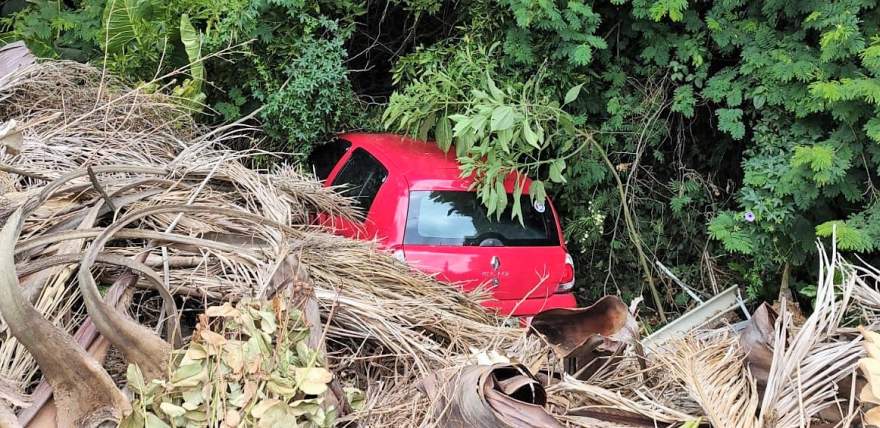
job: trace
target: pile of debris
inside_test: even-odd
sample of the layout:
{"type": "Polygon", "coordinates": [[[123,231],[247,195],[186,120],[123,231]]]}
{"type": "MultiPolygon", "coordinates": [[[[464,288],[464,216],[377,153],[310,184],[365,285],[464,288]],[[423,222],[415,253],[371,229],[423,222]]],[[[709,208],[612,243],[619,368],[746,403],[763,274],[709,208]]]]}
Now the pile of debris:
{"type": "Polygon", "coordinates": [[[322,332],[311,337],[313,349],[326,348],[326,363],[347,385],[367,391],[365,410],[339,405],[339,420],[360,419],[382,426],[392,420],[411,421],[427,416],[425,406],[413,405],[418,379],[471,353],[472,349],[525,349],[528,342],[517,329],[505,327],[479,305],[480,296],[451,292],[450,286],[415,272],[369,243],[334,236],[310,221],[318,212],[349,219],[356,217],[349,200],[286,165],[258,171],[244,165],[263,152],[226,150],[223,143],[254,138],[254,130],[240,123],[209,130],[196,124],[187,110],[168,96],[128,87],[88,65],[48,61],[23,67],[4,78],[0,90],[0,113],[5,125],[0,146],[0,224],[5,224],[0,258],[2,262],[0,374],[13,393],[0,397],[8,415],[13,407],[22,426],[39,419],[53,390],[59,424],[102,415],[117,420],[131,407],[101,364],[108,353],[121,353],[125,363],[136,364],[147,382],[165,378],[178,363],[171,356],[193,336],[193,313],[214,305],[248,299],[268,301],[284,292],[292,296],[289,303],[322,332]],[[143,293],[161,302],[148,326],[141,323],[145,309],[131,302],[143,293]]]}
{"type": "Polygon", "coordinates": [[[273,154],[226,149],[257,137],[257,130],[240,123],[209,129],[195,123],[187,107],[148,84],[134,89],[90,66],[75,63],[22,61],[19,69],[0,78],[0,394],[0,426],[96,426],[106,422],[139,426],[328,426],[355,423],[359,426],[691,426],[782,427],[826,424],[844,426],[860,421],[862,403],[880,402],[867,396],[857,368],[864,352],[860,322],[874,330],[880,323],[879,271],[846,263],[836,252],[822,258],[814,311],[806,318],[796,317],[785,303],[760,307],[740,331],[729,324],[692,331],[685,337],[641,345],[636,305],[628,306],[615,297],[606,297],[587,309],[551,311],[535,317],[529,331],[510,327],[480,307],[481,294],[466,294],[412,270],[372,244],[338,237],[311,221],[319,212],[346,219],[357,218],[350,201],[287,165],[257,170],[255,158],[273,154]]]}

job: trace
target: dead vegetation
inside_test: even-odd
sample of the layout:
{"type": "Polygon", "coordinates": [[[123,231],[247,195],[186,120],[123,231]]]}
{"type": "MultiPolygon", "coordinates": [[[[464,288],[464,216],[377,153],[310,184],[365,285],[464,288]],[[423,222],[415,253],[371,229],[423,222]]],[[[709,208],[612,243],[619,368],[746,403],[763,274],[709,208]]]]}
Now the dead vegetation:
{"type": "Polygon", "coordinates": [[[368,242],[350,241],[311,224],[316,213],[354,218],[350,202],[286,165],[263,170],[245,167],[251,157],[270,154],[226,149],[225,144],[254,138],[256,130],[238,123],[210,130],[198,126],[174,100],[157,92],[129,88],[87,65],[49,61],[23,67],[0,82],[0,119],[16,124],[6,135],[17,135],[14,151],[0,140],[0,315],[0,426],[38,426],[48,420],[60,426],[95,426],[124,419],[133,427],[150,415],[185,418],[186,412],[206,412],[205,424],[246,425],[261,418],[303,417],[318,427],[332,410],[336,423],[372,426],[674,426],[708,424],[728,427],[848,426],[861,420],[858,394],[864,381],[855,370],[864,353],[859,321],[874,329],[880,321],[879,271],[846,263],[835,251],[822,258],[815,309],[801,324],[782,301],[778,314],[759,309],[742,331],[724,325],[644,350],[639,346],[636,311],[612,296],[575,313],[548,314],[535,320],[535,335],[508,326],[479,306],[480,295],[466,295],[406,267],[368,242]],[[260,409],[240,405],[241,396],[222,395],[223,406],[206,407],[204,388],[245,388],[250,373],[233,354],[253,337],[260,337],[267,349],[247,357],[263,367],[300,367],[292,372],[280,372],[260,409]],[[129,396],[115,384],[103,364],[110,345],[122,352],[129,368],[129,396]],[[146,293],[163,301],[153,324],[133,319],[132,293],[146,293]],[[194,325],[186,325],[183,308],[212,308],[194,325]],[[202,376],[202,370],[232,369],[221,376],[202,376]],[[353,388],[364,392],[363,402],[353,406],[353,388]]]}
{"type": "MultiPolygon", "coordinates": [[[[84,318],[69,315],[86,312],[90,323],[144,373],[146,380],[167,377],[173,342],[179,342],[178,307],[192,300],[203,304],[269,296],[286,284],[271,280],[290,255],[296,256],[307,269],[326,330],[328,358],[338,372],[350,372],[367,391],[395,390],[395,395],[373,394],[372,403],[413,396],[416,390],[402,391],[397,382],[422,376],[473,350],[511,344],[521,339],[518,330],[503,327],[479,306],[477,297],[450,292],[448,286],[410,270],[369,243],[346,240],[310,225],[310,218],[320,212],[352,218],[350,202],[286,166],[263,172],[246,168],[241,160],[260,153],[225,150],[223,142],[250,137],[252,130],[240,124],[213,130],[200,129],[169,97],[124,87],[114,81],[102,81],[101,71],[76,63],[46,62],[17,71],[0,90],[0,112],[16,121],[23,143],[20,154],[3,154],[4,202],[1,216],[6,225],[4,291],[19,298],[4,300],[3,377],[26,384],[38,381],[42,373],[55,391],[56,406],[69,387],[74,398],[115,396],[75,390],[80,385],[96,386],[82,378],[54,380],[53,367],[63,374],[105,379],[101,384],[116,390],[105,373],[66,369],[72,364],[101,369],[85,351],[91,341],[74,341],[84,318]],[[116,307],[108,288],[130,294],[132,289],[148,290],[164,296],[164,316],[159,326],[142,326],[116,307]]],[[[59,418],[74,424],[93,407],[108,407],[116,419],[126,408],[121,399],[108,400],[85,409],[59,412],[59,418]]]]}

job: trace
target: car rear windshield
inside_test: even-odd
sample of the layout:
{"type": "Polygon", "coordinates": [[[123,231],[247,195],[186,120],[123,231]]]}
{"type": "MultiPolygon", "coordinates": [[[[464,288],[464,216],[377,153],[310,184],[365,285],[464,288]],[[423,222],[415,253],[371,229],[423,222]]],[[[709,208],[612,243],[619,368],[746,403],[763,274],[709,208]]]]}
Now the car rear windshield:
{"type": "Polygon", "coordinates": [[[512,218],[510,208],[498,218],[494,215],[486,216],[487,210],[480,202],[476,193],[463,191],[411,191],[404,242],[413,245],[470,246],[556,246],[560,245],[552,210],[542,205],[533,206],[527,196],[521,198],[523,222],[512,218]]]}

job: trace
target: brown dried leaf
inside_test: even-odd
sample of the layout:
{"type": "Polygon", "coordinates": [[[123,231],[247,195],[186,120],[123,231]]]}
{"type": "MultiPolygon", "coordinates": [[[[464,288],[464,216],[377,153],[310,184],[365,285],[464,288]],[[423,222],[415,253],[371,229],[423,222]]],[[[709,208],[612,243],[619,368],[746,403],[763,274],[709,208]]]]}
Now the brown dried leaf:
{"type": "Polygon", "coordinates": [[[235,318],[241,315],[240,311],[232,306],[229,302],[225,302],[220,306],[214,306],[210,307],[205,310],[205,315],[208,317],[226,317],[235,318]]]}
{"type": "Polygon", "coordinates": [[[563,427],[543,408],[546,404],[546,393],[538,380],[522,365],[504,364],[469,366],[458,369],[445,370],[425,378],[422,384],[423,391],[434,400],[432,404],[432,412],[439,426],[454,428],[476,428],[517,427],[558,428],[563,427]]]}
{"type": "Polygon", "coordinates": [[[859,400],[864,403],[880,404],[880,398],[874,395],[870,384],[865,384],[862,388],[859,395],[859,400]]]}
{"type": "Polygon", "coordinates": [[[776,312],[767,303],[763,303],[753,314],[748,324],[741,334],[739,340],[740,347],[745,355],[748,368],[757,382],[759,394],[762,394],[767,383],[773,355],[773,339],[775,335],[776,312]]]}
{"type": "MultiPolygon", "coordinates": [[[[563,358],[568,357],[597,337],[613,339],[618,338],[614,342],[623,343],[632,340],[637,333],[637,325],[627,306],[617,296],[606,296],[589,307],[574,309],[552,309],[538,314],[532,320],[530,326],[547,340],[559,356],[563,358]]],[[[596,345],[616,346],[601,339],[596,345]]]]}
{"type": "Polygon", "coordinates": [[[875,407],[865,412],[864,421],[867,425],[872,426],[880,426],[880,407],[875,407]]]}

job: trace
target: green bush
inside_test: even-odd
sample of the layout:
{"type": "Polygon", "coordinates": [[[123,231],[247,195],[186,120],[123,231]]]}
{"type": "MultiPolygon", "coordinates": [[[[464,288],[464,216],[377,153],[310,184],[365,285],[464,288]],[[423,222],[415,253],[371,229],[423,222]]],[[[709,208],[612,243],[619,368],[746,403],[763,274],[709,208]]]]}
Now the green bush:
{"type": "Polygon", "coordinates": [[[38,0],[25,9],[3,19],[10,31],[4,34],[3,39],[22,38],[38,56],[91,61],[135,82],[152,82],[159,76],[158,85],[174,85],[175,94],[205,113],[206,121],[236,120],[262,107],[258,114],[271,138],[270,149],[304,151],[309,144],[355,122],[360,110],[347,77],[345,42],[350,35],[353,18],[362,12],[355,2],[237,0],[228,2],[200,0],[83,0],[70,7],[68,2],[38,0]],[[191,77],[182,81],[169,81],[160,77],[189,65],[188,72],[191,77]]]}

